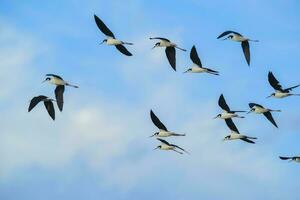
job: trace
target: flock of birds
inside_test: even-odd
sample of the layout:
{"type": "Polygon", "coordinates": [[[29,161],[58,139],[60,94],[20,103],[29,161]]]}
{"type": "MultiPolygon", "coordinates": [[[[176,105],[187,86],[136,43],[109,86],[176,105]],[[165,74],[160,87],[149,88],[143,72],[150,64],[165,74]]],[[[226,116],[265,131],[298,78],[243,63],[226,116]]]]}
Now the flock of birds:
{"type": "MultiPolygon", "coordinates": [[[[254,142],[258,138],[241,134],[233,122],[232,118],[245,118],[241,116],[237,113],[243,113],[245,112],[250,113],[263,114],[277,129],[278,127],[271,113],[272,112],[280,112],[280,110],[275,110],[263,107],[263,106],[256,103],[249,103],[250,111],[231,110],[225,100],[225,99],[222,93],[219,98],[218,104],[223,111],[215,117],[225,120],[226,124],[230,130],[230,134],[223,139],[226,140],[241,140],[245,142],[254,144],[254,142]]],[[[61,77],[54,74],[46,74],[46,79],[42,82],[48,82],[56,86],[55,91],[55,99],[42,95],[32,98],[28,110],[29,113],[38,103],[43,102],[48,113],[53,120],[55,120],[55,111],[53,101],[56,101],[59,111],[63,110],[64,101],[63,94],[66,86],[78,88],[78,86],[70,84],[61,77]]],[[[161,138],[173,136],[185,136],[185,134],[179,134],[168,130],[164,124],[159,119],[151,109],[150,112],[150,116],[152,121],[159,130],[149,137],[155,137],[162,143],[154,149],[167,150],[171,150],[181,154],[189,152],[174,144],[172,144],[161,138]]],[[[126,48],[125,45],[133,45],[133,43],[127,42],[117,39],[112,32],[98,16],[94,15],[94,19],[99,30],[108,37],[100,43],[114,46],[123,54],[127,56],[133,56],[126,48]]],[[[250,49],[249,42],[258,42],[258,40],[253,40],[245,37],[239,33],[234,31],[225,31],[216,38],[218,39],[229,40],[241,43],[242,50],[248,66],[250,66],[250,49]]],[[[171,67],[176,71],[176,49],[183,51],[187,51],[168,39],[160,37],[150,37],[150,40],[160,40],[154,46],[153,48],[160,47],[165,47],[166,56],[171,67]]],[[[284,89],[275,77],[272,72],[269,72],[268,77],[268,81],[275,91],[268,97],[283,98],[290,96],[299,96],[300,94],[291,93],[292,90],[300,85],[298,85],[284,89]]],[[[206,73],[214,75],[219,75],[219,72],[209,68],[203,67],[195,46],[193,46],[190,52],[190,58],[194,64],[183,73],[206,73]]],[[[288,160],[300,162],[300,157],[295,156],[293,157],[286,157],[280,156],[279,158],[283,160],[288,160]]]]}

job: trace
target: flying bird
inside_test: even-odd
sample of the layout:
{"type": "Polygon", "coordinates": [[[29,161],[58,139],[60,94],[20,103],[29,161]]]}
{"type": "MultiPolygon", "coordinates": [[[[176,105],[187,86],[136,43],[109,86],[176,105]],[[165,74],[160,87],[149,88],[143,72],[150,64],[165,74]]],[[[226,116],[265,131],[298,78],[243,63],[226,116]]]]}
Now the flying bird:
{"type": "Polygon", "coordinates": [[[126,49],[124,45],[133,45],[133,43],[126,42],[116,39],[114,35],[111,31],[98,16],[94,15],[94,18],[97,26],[100,30],[101,32],[107,36],[107,38],[103,40],[101,44],[105,43],[108,45],[113,45],[122,53],[127,56],[132,56],[132,54],[126,49]]]}
{"type": "Polygon", "coordinates": [[[223,140],[225,141],[226,140],[235,140],[239,139],[244,141],[250,143],[254,144],[255,142],[250,139],[257,139],[256,137],[252,137],[240,134],[237,128],[233,122],[232,119],[225,119],[225,121],[228,127],[231,131],[230,135],[226,136],[223,140]]]}
{"type": "Polygon", "coordinates": [[[276,93],[273,93],[269,96],[266,98],[273,97],[278,98],[282,98],[294,95],[299,96],[300,94],[291,94],[290,91],[291,91],[295,88],[297,88],[300,84],[299,84],[295,86],[284,89],[282,87],[279,82],[275,77],[271,71],[268,74],[268,80],[271,86],[274,88],[275,92],[276,93]]]}
{"type": "Polygon", "coordinates": [[[263,114],[277,129],[278,127],[275,121],[272,116],[271,112],[281,112],[281,110],[274,110],[266,108],[265,108],[261,105],[254,103],[249,103],[250,111],[247,113],[253,112],[257,114],[263,114]]]}
{"type": "Polygon", "coordinates": [[[250,63],[250,52],[249,41],[256,42],[258,42],[258,40],[252,40],[243,36],[239,33],[232,31],[226,31],[217,37],[217,39],[223,38],[221,37],[228,36],[223,40],[227,40],[227,39],[238,42],[241,42],[241,44],[245,58],[249,67],[250,63]]]}
{"type": "Polygon", "coordinates": [[[230,119],[235,117],[238,118],[244,118],[243,116],[239,116],[239,115],[235,113],[242,112],[247,112],[245,111],[234,111],[230,110],[229,106],[227,104],[223,95],[224,94],[221,94],[218,101],[218,105],[222,108],[224,112],[220,114],[218,114],[215,118],[215,119],[217,118],[226,119],[230,119]]]}
{"type": "Polygon", "coordinates": [[[300,157],[296,156],[290,157],[286,157],[280,156],[278,157],[282,160],[289,160],[290,162],[293,161],[300,163],[300,157]]]}
{"type": "Polygon", "coordinates": [[[65,88],[65,86],[69,86],[71,87],[78,88],[78,86],[70,84],[62,79],[60,76],[53,74],[46,74],[47,77],[46,78],[43,82],[47,82],[46,81],[54,85],[56,85],[55,93],[56,99],[57,104],[60,111],[64,110],[63,109],[64,100],[63,99],[63,95],[65,88]]]}
{"type": "Polygon", "coordinates": [[[159,130],[159,132],[156,132],[152,135],[150,137],[156,136],[157,137],[161,137],[178,136],[185,136],[185,134],[179,134],[172,132],[168,131],[166,127],[165,126],[154,113],[151,109],[150,112],[151,119],[154,124],[159,130]]]}
{"type": "Polygon", "coordinates": [[[193,46],[190,52],[190,59],[192,60],[193,64],[193,66],[185,71],[184,73],[190,72],[191,73],[207,73],[215,75],[219,75],[219,72],[202,66],[201,60],[200,59],[197,53],[195,46],[193,46]]]}
{"type": "Polygon", "coordinates": [[[169,40],[165,38],[157,37],[151,37],[150,40],[156,39],[160,40],[160,41],[156,43],[154,47],[152,49],[156,47],[166,47],[165,52],[168,59],[169,63],[174,70],[175,72],[176,70],[176,53],[175,48],[179,49],[183,51],[187,51],[184,49],[179,47],[174,43],[173,43],[169,40]]]}
{"type": "Polygon", "coordinates": [[[156,149],[165,150],[171,150],[181,154],[183,154],[184,151],[186,153],[190,154],[187,151],[180,147],[176,145],[168,143],[167,141],[159,138],[156,139],[159,140],[162,144],[156,147],[154,150],[156,149]],[[178,151],[177,149],[180,149],[181,150],[181,151],[178,151]],[[183,151],[183,152],[181,152],[182,150],[183,151]]]}
{"type": "Polygon", "coordinates": [[[36,105],[42,101],[43,101],[46,109],[48,113],[53,120],[55,120],[55,112],[54,107],[52,101],[56,101],[46,96],[41,95],[39,96],[33,97],[30,102],[30,104],[28,108],[28,112],[30,112],[36,105]]]}

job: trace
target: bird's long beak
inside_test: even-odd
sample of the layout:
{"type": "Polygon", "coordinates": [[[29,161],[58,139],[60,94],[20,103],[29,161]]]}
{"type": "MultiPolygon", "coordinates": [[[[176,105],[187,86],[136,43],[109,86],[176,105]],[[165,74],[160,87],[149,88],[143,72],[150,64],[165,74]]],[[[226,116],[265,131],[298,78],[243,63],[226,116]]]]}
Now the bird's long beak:
{"type": "Polygon", "coordinates": [[[189,69],[185,71],[182,73],[187,73],[189,70],[189,69]]]}
{"type": "Polygon", "coordinates": [[[154,137],[156,135],[154,134],[152,135],[148,137],[154,137]]]}
{"type": "Polygon", "coordinates": [[[46,80],[42,81],[42,83],[46,82],[48,80],[44,79],[46,80]]]}
{"type": "Polygon", "coordinates": [[[228,37],[226,38],[224,38],[223,41],[228,39],[228,37]]]}
{"type": "Polygon", "coordinates": [[[268,96],[265,98],[269,98],[272,97],[272,94],[268,96]]]}
{"type": "Polygon", "coordinates": [[[156,149],[152,149],[155,150],[159,148],[159,147],[154,148],[156,149]]]}
{"type": "Polygon", "coordinates": [[[101,45],[105,42],[103,40],[99,45],[101,45]]]}
{"type": "Polygon", "coordinates": [[[253,111],[251,110],[246,113],[248,114],[252,112],[253,111]]]}
{"type": "Polygon", "coordinates": [[[214,119],[218,118],[218,114],[217,116],[212,119],[214,119]]]}
{"type": "Polygon", "coordinates": [[[155,45],[151,48],[153,49],[157,46],[155,45]]]}

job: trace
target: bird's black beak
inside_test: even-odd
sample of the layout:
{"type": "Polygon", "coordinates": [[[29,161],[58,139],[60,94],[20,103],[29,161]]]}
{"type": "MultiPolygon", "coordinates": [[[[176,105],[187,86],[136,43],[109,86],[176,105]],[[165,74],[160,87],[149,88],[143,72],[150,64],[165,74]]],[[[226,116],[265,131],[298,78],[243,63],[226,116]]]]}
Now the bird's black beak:
{"type": "Polygon", "coordinates": [[[152,135],[148,137],[154,137],[156,135],[154,134],[152,135]]]}
{"type": "Polygon", "coordinates": [[[102,45],[105,41],[104,40],[99,44],[102,45]]]}
{"type": "Polygon", "coordinates": [[[153,49],[157,46],[155,45],[151,48],[153,49]]]}
{"type": "Polygon", "coordinates": [[[252,112],[253,111],[251,110],[246,113],[248,114],[252,112]]]}
{"type": "Polygon", "coordinates": [[[265,98],[269,98],[272,97],[272,94],[268,96],[265,98]]]}
{"type": "Polygon", "coordinates": [[[189,70],[189,69],[185,71],[182,73],[187,73],[189,70]]]}
{"type": "Polygon", "coordinates": [[[219,115],[217,115],[217,116],[212,119],[217,119],[219,115]]]}
{"type": "Polygon", "coordinates": [[[42,80],[42,83],[46,82],[47,80],[46,78],[43,82],[42,80]]]}
{"type": "Polygon", "coordinates": [[[156,149],[152,149],[155,150],[159,148],[159,147],[154,148],[156,149]]]}

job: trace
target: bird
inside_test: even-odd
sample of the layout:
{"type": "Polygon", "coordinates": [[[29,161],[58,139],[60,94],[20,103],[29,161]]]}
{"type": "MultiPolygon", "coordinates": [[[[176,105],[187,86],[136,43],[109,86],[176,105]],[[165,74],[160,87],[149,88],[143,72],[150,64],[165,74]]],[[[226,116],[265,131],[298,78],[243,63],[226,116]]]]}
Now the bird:
{"type": "Polygon", "coordinates": [[[221,94],[218,101],[218,105],[222,108],[224,112],[220,114],[217,115],[214,119],[218,118],[223,119],[228,119],[236,117],[237,118],[244,118],[244,116],[240,116],[237,114],[235,113],[242,112],[247,112],[245,111],[231,111],[229,107],[226,102],[223,94],[221,94]]]}
{"type": "Polygon", "coordinates": [[[176,70],[176,53],[175,48],[179,49],[183,51],[187,51],[184,49],[179,47],[174,43],[173,43],[168,39],[160,37],[150,37],[150,40],[156,39],[160,40],[160,41],[156,43],[152,49],[156,48],[157,47],[166,47],[165,52],[168,59],[169,63],[174,70],[175,72],[176,70]]]}
{"type": "Polygon", "coordinates": [[[78,88],[78,86],[70,84],[67,82],[63,80],[64,79],[59,76],[54,74],[46,74],[47,77],[46,78],[43,82],[47,82],[46,81],[54,85],[56,85],[55,93],[56,99],[57,104],[60,111],[64,110],[63,109],[63,105],[64,101],[63,99],[63,95],[65,88],[65,86],[69,86],[71,87],[78,88]]]}
{"type": "Polygon", "coordinates": [[[225,119],[225,121],[228,127],[231,131],[230,135],[226,136],[223,140],[223,141],[230,140],[234,140],[239,139],[249,143],[255,144],[255,142],[251,140],[256,139],[257,139],[256,137],[252,137],[240,134],[237,128],[233,122],[232,119],[225,119]]]}
{"type": "Polygon", "coordinates": [[[208,68],[202,67],[202,64],[200,59],[197,53],[196,47],[194,46],[193,46],[190,52],[190,59],[192,60],[193,64],[193,66],[185,71],[184,73],[189,73],[187,72],[194,73],[207,73],[215,75],[219,75],[219,72],[208,68]]]}
{"type": "Polygon", "coordinates": [[[241,44],[246,61],[249,67],[250,65],[250,52],[249,41],[256,42],[258,42],[258,40],[252,40],[248,38],[245,37],[239,33],[234,31],[225,31],[216,38],[219,39],[223,37],[228,35],[229,36],[222,40],[227,40],[227,39],[238,42],[241,42],[241,44]]]}
{"type": "Polygon", "coordinates": [[[156,132],[152,135],[150,137],[156,136],[157,137],[161,137],[178,136],[185,136],[185,134],[179,134],[172,132],[168,131],[166,127],[165,126],[154,113],[151,109],[150,111],[150,115],[151,119],[154,124],[159,130],[159,132],[156,132]]]}
{"type": "Polygon", "coordinates": [[[273,93],[269,96],[266,98],[273,97],[278,98],[282,98],[294,95],[295,96],[300,96],[300,94],[293,94],[289,92],[293,90],[293,89],[299,87],[300,85],[300,84],[299,84],[295,86],[284,89],[282,87],[279,82],[275,77],[271,71],[269,71],[268,76],[268,80],[270,85],[274,88],[275,92],[276,93],[273,93]]]}
{"type": "Polygon", "coordinates": [[[52,101],[56,101],[55,100],[43,95],[41,95],[39,96],[33,97],[30,102],[30,104],[28,108],[28,112],[30,112],[36,105],[42,101],[43,101],[46,109],[48,113],[53,120],[55,120],[55,111],[52,101]]]}
{"type": "Polygon", "coordinates": [[[250,111],[247,113],[255,112],[253,113],[259,114],[263,114],[277,129],[278,127],[275,121],[272,116],[271,112],[281,112],[281,110],[274,110],[266,108],[265,108],[261,105],[254,103],[249,103],[250,111]]]}
{"type": "Polygon", "coordinates": [[[286,157],[280,156],[278,157],[282,160],[289,160],[290,162],[293,161],[300,163],[300,157],[296,156],[290,157],[286,157]]]}
{"type": "Polygon", "coordinates": [[[176,145],[168,143],[167,141],[159,138],[156,139],[159,140],[162,144],[157,146],[154,150],[158,149],[163,150],[171,150],[176,152],[180,154],[184,154],[182,153],[184,152],[188,154],[190,153],[188,152],[184,149],[176,145]],[[183,151],[183,152],[177,150],[175,149],[179,149],[183,151]]]}
{"type": "Polygon", "coordinates": [[[105,43],[105,44],[109,45],[113,45],[123,54],[127,56],[132,56],[132,54],[126,49],[124,45],[133,45],[133,43],[121,41],[121,40],[116,39],[114,35],[111,31],[98,16],[94,15],[94,18],[97,26],[100,30],[101,32],[107,36],[107,38],[103,40],[101,44],[105,43]]]}

